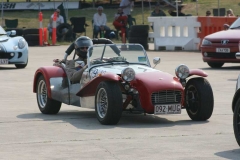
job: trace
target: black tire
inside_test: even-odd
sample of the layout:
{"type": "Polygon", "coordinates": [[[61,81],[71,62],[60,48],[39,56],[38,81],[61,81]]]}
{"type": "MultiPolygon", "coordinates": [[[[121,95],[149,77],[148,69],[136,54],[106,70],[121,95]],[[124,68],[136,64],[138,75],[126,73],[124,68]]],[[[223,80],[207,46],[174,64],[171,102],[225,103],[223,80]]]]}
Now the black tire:
{"type": "Polygon", "coordinates": [[[148,44],[148,38],[144,38],[140,37],[142,38],[138,37],[129,37],[129,40],[128,38],[129,43],[139,43],[143,45],[148,44]]]}
{"type": "Polygon", "coordinates": [[[211,62],[207,62],[208,65],[212,68],[220,68],[225,64],[223,63],[219,63],[211,62]]]}
{"type": "Polygon", "coordinates": [[[206,120],[210,118],[212,114],[214,106],[214,100],[212,88],[207,80],[201,77],[197,77],[199,78],[193,78],[188,81],[185,88],[185,106],[188,114],[191,119],[197,121],[202,121],[206,120]]]}
{"type": "Polygon", "coordinates": [[[123,103],[121,90],[117,83],[113,82],[101,82],[98,86],[95,95],[95,112],[98,120],[101,124],[108,125],[113,125],[118,123],[121,117],[123,103]]]}
{"type": "Polygon", "coordinates": [[[39,29],[31,28],[33,29],[24,29],[23,31],[23,35],[34,34],[39,34],[39,29]]]}
{"type": "Polygon", "coordinates": [[[60,35],[60,37],[64,35],[64,33],[62,33],[62,29],[67,28],[68,30],[65,36],[68,37],[68,36],[72,36],[72,28],[70,24],[64,23],[62,24],[61,24],[57,27],[56,32],[57,30],[57,36],[59,37],[60,35]]]}
{"type": "Polygon", "coordinates": [[[38,78],[36,89],[36,94],[38,106],[40,111],[44,114],[56,114],[59,112],[62,103],[58,101],[51,99],[48,97],[48,93],[46,83],[46,81],[42,75],[38,78]]]}
{"type": "Polygon", "coordinates": [[[27,41],[29,47],[30,46],[39,46],[39,41],[27,41]]]}
{"type": "Polygon", "coordinates": [[[15,64],[16,68],[21,69],[26,67],[28,63],[28,59],[26,63],[27,64],[15,64]]]}
{"type": "Polygon", "coordinates": [[[136,33],[148,33],[149,31],[149,25],[133,25],[130,27],[130,31],[136,33]]]}
{"type": "Polygon", "coordinates": [[[28,41],[39,41],[39,35],[37,34],[30,34],[28,35],[24,35],[25,40],[28,41]]]}
{"type": "Polygon", "coordinates": [[[237,101],[237,102],[235,106],[233,118],[233,124],[234,134],[237,142],[240,147],[240,115],[239,117],[240,113],[240,97],[237,101]]]}
{"type": "Polygon", "coordinates": [[[128,37],[131,38],[132,37],[136,38],[137,37],[144,38],[148,38],[148,32],[139,32],[129,31],[128,33],[128,37]]]}

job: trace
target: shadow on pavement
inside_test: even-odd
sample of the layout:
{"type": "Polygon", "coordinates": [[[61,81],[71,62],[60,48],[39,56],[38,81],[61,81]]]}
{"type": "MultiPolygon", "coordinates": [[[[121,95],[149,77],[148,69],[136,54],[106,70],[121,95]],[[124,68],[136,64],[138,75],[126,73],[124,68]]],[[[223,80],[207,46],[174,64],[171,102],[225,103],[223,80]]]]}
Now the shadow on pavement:
{"type": "Polygon", "coordinates": [[[200,68],[198,69],[207,70],[219,71],[223,71],[236,70],[240,70],[240,66],[228,66],[224,67],[224,66],[220,68],[214,68],[208,67],[200,68]]]}
{"type": "Polygon", "coordinates": [[[0,66],[0,70],[16,70],[17,69],[14,65],[10,67],[8,66],[9,67],[4,67],[0,66]]]}
{"type": "Polygon", "coordinates": [[[223,158],[231,160],[239,160],[240,158],[240,149],[233,149],[235,150],[231,150],[219,152],[215,153],[215,155],[216,155],[223,158]]]}
{"type": "Polygon", "coordinates": [[[189,119],[185,120],[182,120],[182,117],[178,115],[181,120],[178,121],[176,117],[174,117],[174,121],[169,120],[170,118],[174,116],[175,115],[168,116],[167,118],[158,116],[150,115],[137,114],[123,113],[121,118],[118,124],[116,125],[101,125],[98,121],[95,114],[95,111],[73,111],[65,112],[67,111],[61,112],[61,110],[58,114],[54,115],[47,115],[40,113],[31,113],[18,115],[17,118],[24,119],[27,121],[51,121],[54,123],[68,123],[78,128],[90,130],[106,129],[118,127],[125,128],[153,128],[166,127],[170,127],[178,125],[194,125],[208,123],[208,121],[193,121],[189,119]]]}

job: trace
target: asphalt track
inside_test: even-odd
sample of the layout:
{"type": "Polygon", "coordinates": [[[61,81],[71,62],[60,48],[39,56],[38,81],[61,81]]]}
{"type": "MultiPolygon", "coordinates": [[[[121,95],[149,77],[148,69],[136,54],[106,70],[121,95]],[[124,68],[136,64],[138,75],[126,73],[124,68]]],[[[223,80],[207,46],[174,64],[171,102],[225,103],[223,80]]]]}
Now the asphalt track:
{"type": "Polygon", "coordinates": [[[61,111],[56,115],[45,115],[41,114],[38,108],[35,95],[32,88],[34,74],[36,69],[41,66],[52,66],[54,57],[62,59],[67,46],[56,46],[52,47],[31,47],[29,50],[29,65],[24,69],[17,69],[12,65],[8,65],[0,66],[0,156],[0,160],[30,160],[34,159],[41,160],[64,160],[68,159],[73,160],[89,159],[104,160],[137,160],[162,160],[213,160],[226,159],[235,160],[240,159],[240,148],[237,144],[233,132],[231,103],[235,89],[237,76],[240,72],[240,64],[226,64],[220,69],[210,69],[207,64],[202,62],[201,56],[200,52],[147,52],[150,60],[157,56],[161,57],[161,62],[156,68],[160,70],[174,74],[176,66],[183,63],[189,66],[189,68],[198,68],[202,69],[210,75],[207,78],[211,85],[214,93],[214,111],[212,116],[208,121],[200,122],[191,121],[184,109],[180,115],[170,115],[160,116],[132,114],[124,114],[118,124],[114,126],[105,126],[100,124],[96,119],[94,110],[90,110],[66,105],[62,105],[61,111]]]}

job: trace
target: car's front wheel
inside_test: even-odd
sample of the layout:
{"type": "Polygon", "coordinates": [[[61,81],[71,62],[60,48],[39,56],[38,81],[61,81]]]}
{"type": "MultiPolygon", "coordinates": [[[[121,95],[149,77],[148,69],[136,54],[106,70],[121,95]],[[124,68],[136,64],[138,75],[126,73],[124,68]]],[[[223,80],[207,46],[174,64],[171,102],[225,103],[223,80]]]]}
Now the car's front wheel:
{"type": "Polygon", "coordinates": [[[110,125],[117,124],[121,118],[122,110],[123,103],[121,90],[118,84],[114,82],[101,82],[98,86],[96,91],[95,98],[95,110],[98,121],[102,124],[106,125],[110,125]]]}
{"type": "Polygon", "coordinates": [[[24,64],[15,64],[16,68],[20,68],[18,69],[25,68],[27,65],[28,63],[28,59],[27,62],[24,64]]]}
{"type": "Polygon", "coordinates": [[[239,98],[235,106],[233,118],[233,127],[236,140],[239,146],[240,146],[240,98],[239,98]]]}
{"type": "Polygon", "coordinates": [[[211,62],[207,62],[208,65],[212,68],[220,68],[225,64],[223,63],[219,63],[211,62]]]}
{"type": "Polygon", "coordinates": [[[205,79],[201,77],[197,78],[193,78],[188,81],[185,88],[185,105],[187,112],[189,116],[192,120],[201,121],[202,121],[206,120],[210,118],[212,114],[214,105],[214,101],[212,89],[208,81],[205,79]]]}
{"type": "Polygon", "coordinates": [[[37,89],[36,87],[37,95],[36,93],[37,99],[37,101],[39,109],[43,114],[57,114],[59,111],[61,107],[61,102],[48,98],[48,92],[47,88],[46,81],[42,75],[38,78],[37,85],[37,89]]]}

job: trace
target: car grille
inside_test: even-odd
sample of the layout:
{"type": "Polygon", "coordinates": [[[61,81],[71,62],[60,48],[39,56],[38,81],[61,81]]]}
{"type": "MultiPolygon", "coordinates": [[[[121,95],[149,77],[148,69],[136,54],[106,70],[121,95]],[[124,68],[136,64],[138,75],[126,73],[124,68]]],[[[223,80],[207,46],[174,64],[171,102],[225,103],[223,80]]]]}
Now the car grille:
{"type": "Polygon", "coordinates": [[[10,59],[11,57],[9,53],[4,53],[6,52],[2,53],[4,52],[0,52],[0,58],[5,58],[10,59]]]}
{"type": "Polygon", "coordinates": [[[167,90],[163,90],[165,91],[161,91],[152,93],[151,98],[152,103],[153,105],[158,104],[170,104],[181,103],[182,96],[182,92],[181,91],[167,90]]]}
{"type": "MultiPolygon", "coordinates": [[[[15,56],[11,56],[10,53],[2,52],[0,52],[0,59],[11,59],[15,56]]],[[[18,58],[20,58],[19,56],[18,58]]]]}
{"type": "Polygon", "coordinates": [[[220,58],[232,58],[236,59],[235,55],[236,53],[235,52],[227,53],[220,53],[208,52],[207,51],[208,55],[207,57],[220,58]]]}

